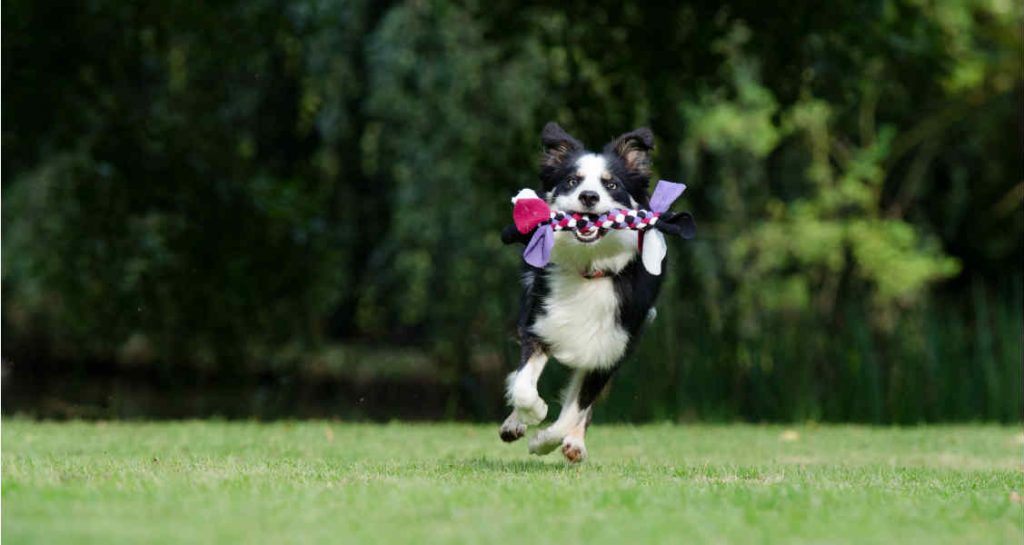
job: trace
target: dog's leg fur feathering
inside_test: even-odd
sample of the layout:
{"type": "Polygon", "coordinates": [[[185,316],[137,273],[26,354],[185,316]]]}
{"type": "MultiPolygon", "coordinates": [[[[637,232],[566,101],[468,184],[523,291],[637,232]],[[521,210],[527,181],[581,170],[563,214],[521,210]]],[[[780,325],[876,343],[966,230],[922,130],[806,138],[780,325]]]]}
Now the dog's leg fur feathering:
{"type": "Polygon", "coordinates": [[[501,427],[500,436],[503,441],[511,442],[523,437],[528,426],[542,422],[547,414],[547,405],[537,392],[537,383],[549,357],[538,342],[527,340],[522,343],[519,368],[508,376],[506,396],[513,410],[501,427]]]}

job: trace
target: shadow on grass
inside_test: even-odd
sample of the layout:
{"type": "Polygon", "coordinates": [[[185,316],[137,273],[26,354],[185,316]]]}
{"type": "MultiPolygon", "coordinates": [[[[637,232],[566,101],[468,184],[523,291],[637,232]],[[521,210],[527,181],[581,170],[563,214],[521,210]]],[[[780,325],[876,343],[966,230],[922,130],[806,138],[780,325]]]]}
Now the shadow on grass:
{"type": "Polygon", "coordinates": [[[448,466],[453,469],[487,472],[510,473],[520,474],[529,473],[559,473],[573,470],[576,466],[569,465],[561,459],[541,460],[537,459],[515,460],[500,460],[485,458],[473,458],[471,459],[457,460],[449,462],[448,466]]]}

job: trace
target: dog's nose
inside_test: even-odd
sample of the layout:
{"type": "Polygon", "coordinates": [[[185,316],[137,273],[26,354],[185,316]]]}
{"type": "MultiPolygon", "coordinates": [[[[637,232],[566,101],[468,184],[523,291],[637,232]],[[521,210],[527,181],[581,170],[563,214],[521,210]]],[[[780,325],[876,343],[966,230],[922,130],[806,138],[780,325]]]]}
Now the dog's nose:
{"type": "Polygon", "coordinates": [[[599,200],[600,196],[594,191],[582,191],[578,197],[582,204],[589,208],[593,207],[599,200]]]}

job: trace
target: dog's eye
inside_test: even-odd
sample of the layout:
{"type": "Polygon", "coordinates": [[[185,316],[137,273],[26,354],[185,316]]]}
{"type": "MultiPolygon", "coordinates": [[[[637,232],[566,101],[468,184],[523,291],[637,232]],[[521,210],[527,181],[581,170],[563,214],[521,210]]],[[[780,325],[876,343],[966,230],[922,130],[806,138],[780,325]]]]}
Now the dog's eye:
{"type": "Polygon", "coordinates": [[[604,182],[604,187],[609,190],[614,190],[618,188],[618,184],[613,180],[609,180],[604,182]]]}
{"type": "Polygon", "coordinates": [[[579,183],[580,179],[576,176],[571,176],[573,177],[569,177],[566,181],[566,185],[570,188],[574,187],[575,186],[579,183]]]}

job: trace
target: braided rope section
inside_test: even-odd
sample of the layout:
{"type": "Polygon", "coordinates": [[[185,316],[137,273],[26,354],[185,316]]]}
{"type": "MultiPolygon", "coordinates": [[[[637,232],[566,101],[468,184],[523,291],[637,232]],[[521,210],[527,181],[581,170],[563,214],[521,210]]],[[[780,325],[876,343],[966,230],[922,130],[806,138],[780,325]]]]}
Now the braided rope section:
{"type": "Polygon", "coordinates": [[[569,213],[561,211],[552,211],[550,218],[539,225],[551,225],[554,231],[576,231],[585,234],[597,229],[633,230],[642,231],[654,225],[662,213],[639,209],[614,209],[604,214],[598,215],[574,213],[569,213]]]}

